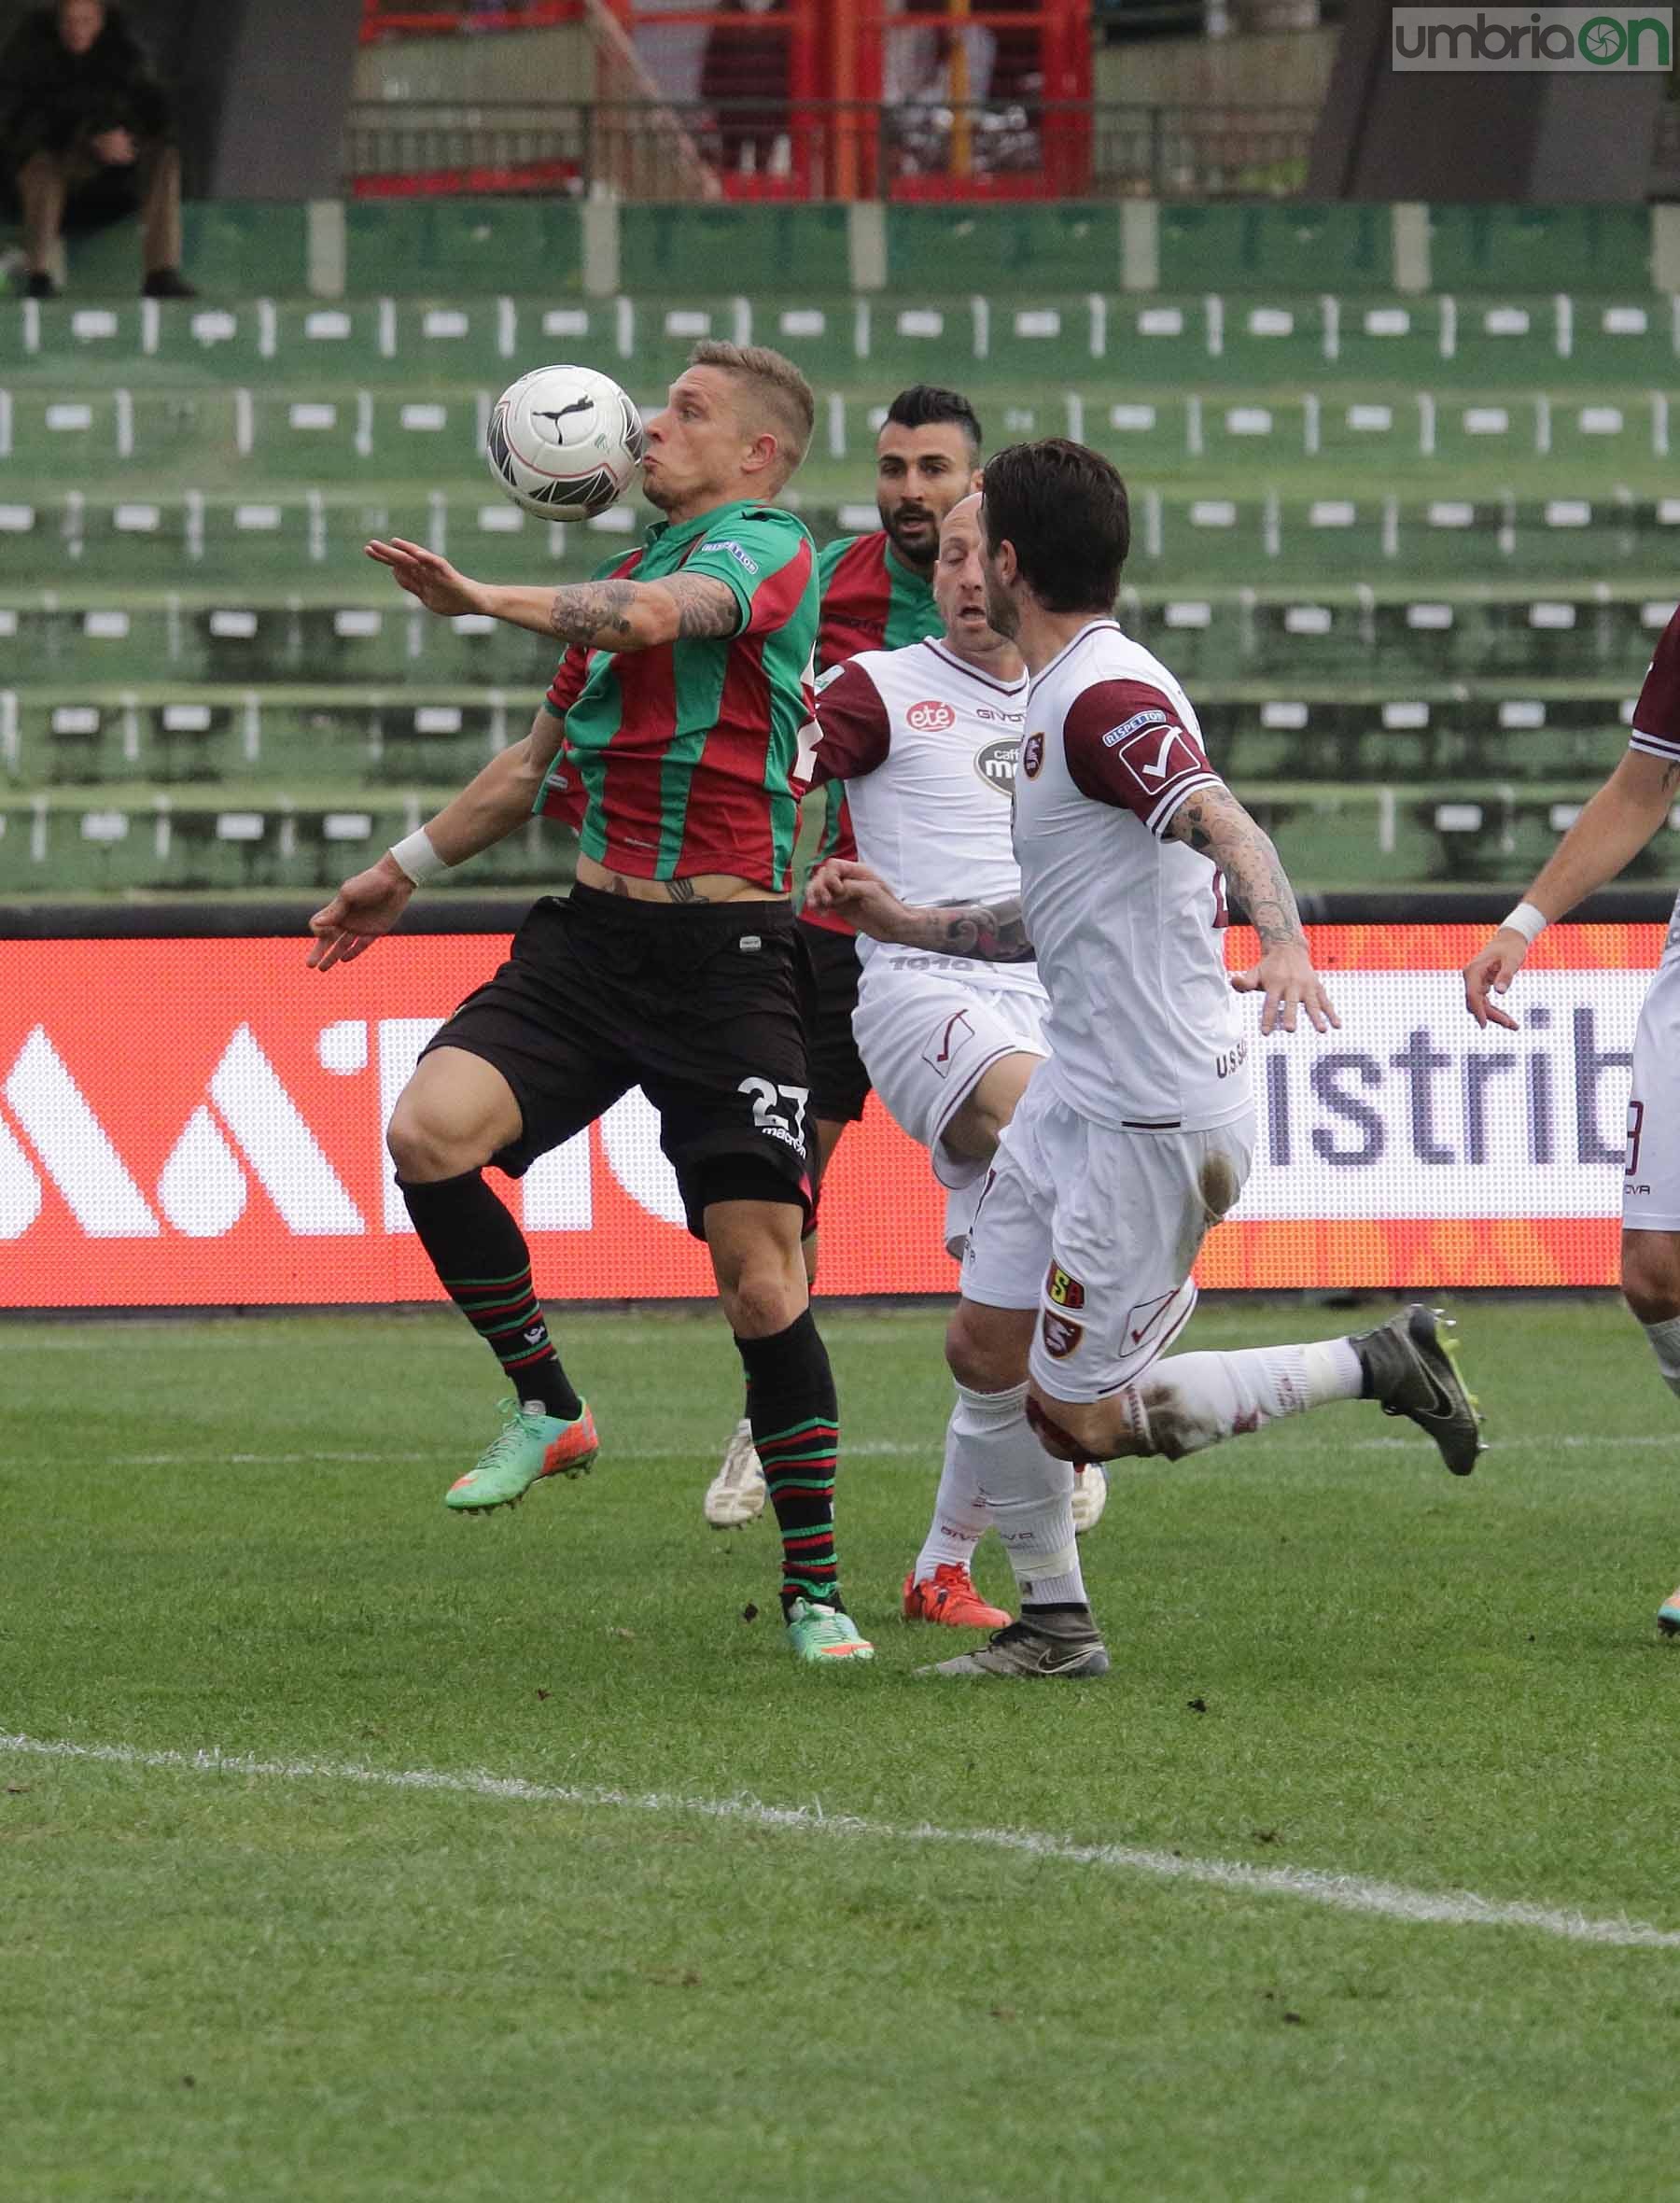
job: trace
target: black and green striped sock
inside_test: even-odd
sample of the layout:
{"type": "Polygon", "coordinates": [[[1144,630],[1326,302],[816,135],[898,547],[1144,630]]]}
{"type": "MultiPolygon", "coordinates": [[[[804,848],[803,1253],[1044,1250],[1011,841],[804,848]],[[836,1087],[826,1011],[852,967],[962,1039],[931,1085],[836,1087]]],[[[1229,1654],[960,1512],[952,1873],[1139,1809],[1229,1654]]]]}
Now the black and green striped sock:
{"type": "Polygon", "coordinates": [[[808,1307],[788,1329],[766,1339],[735,1339],[748,1377],[748,1414],[784,1547],[781,1600],[785,1611],[799,1597],[841,1607],[834,1541],[833,1502],[838,1444],[837,1400],[828,1355],[808,1307]]]}
{"type": "Polygon", "coordinates": [[[581,1412],[581,1402],[558,1361],[534,1286],[528,1247],[511,1214],[476,1171],[443,1181],[418,1186],[398,1181],[418,1236],[451,1298],[492,1349],[521,1402],[539,1404],[546,1414],[570,1420],[581,1412]]]}

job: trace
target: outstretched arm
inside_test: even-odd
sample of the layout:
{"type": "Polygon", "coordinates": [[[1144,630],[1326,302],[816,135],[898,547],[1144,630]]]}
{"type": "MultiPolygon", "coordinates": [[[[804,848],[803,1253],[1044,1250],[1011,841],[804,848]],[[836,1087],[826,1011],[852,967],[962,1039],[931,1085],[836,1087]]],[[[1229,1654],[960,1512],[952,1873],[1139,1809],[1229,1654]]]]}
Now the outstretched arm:
{"type": "Polygon", "coordinates": [[[410,540],[369,541],[366,554],[387,568],[400,586],[438,616],[485,615],[573,644],[612,652],[649,650],[679,639],[733,637],[742,626],[741,602],[728,584],[709,575],[681,573],[652,582],[611,580],[553,587],[501,586],[479,582],[460,573],[443,556],[410,540]]]}
{"type": "MultiPolygon", "coordinates": [[[[1631,749],[1625,752],[1608,780],[1589,800],[1521,900],[1538,914],[1534,926],[1561,919],[1578,903],[1617,876],[1660,827],[1680,790],[1680,763],[1631,749]]],[[[1504,994],[1524,961],[1533,936],[1507,922],[1464,969],[1466,1008],[1478,1023],[1518,1031],[1517,1021],[1490,998],[1504,994]]]]}
{"type": "MultiPolygon", "coordinates": [[[[492,846],[529,818],[546,774],[563,740],[565,722],[544,709],[538,711],[527,737],[501,751],[421,830],[444,866],[455,866],[492,846]]],[[[372,866],[344,882],[330,902],[309,920],[314,941],[307,959],[310,968],[324,970],[356,958],[396,926],[417,883],[389,849],[372,866]]]]}
{"type": "Polygon", "coordinates": [[[805,907],[840,916],[871,938],[913,947],[935,954],[1002,962],[1031,961],[1035,952],[1027,937],[1019,896],[989,904],[957,901],[928,906],[905,906],[871,867],[851,860],[831,859],[813,873],[806,889],[805,907]]]}
{"type": "Polygon", "coordinates": [[[1231,985],[1237,992],[1264,992],[1261,1032],[1269,1034],[1280,1020],[1287,1032],[1295,1030],[1297,1007],[1304,1009],[1314,1029],[1322,1032],[1340,1022],[1312,966],[1294,892],[1272,841],[1226,787],[1218,783],[1192,790],[1172,814],[1164,830],[1165,837],[1181,841],[1208,857],[1218,867],[1260,937],[1261,957],[1248,971],[1232,975],[1231,985]]]}

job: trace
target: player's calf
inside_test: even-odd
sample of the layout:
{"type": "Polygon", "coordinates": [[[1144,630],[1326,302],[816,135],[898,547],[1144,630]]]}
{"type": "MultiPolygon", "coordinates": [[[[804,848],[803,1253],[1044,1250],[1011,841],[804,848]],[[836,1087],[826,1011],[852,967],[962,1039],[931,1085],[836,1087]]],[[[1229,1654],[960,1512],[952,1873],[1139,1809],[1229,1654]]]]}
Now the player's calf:
{"type": "Polygon", "coordinates": [[[1479,1411],[1458,1369],[1456,1344],[1444,1335],[1450,1327],[1435,1311],[1413,1305],[1365,1334],[1325,1341],[1225,1353],[1195,1353],[1167,1356],[1092,1402],[1060,1400],[1032,1381],[1029,1415],[1044,1449],[1058,1459],[1181,1458],[1230,1438],[1254,1432],[1281,1418],[1340,1399],[1374,1398],[1389,1414],[1409,1418],[1430,1436],[1452,1474],[1469,1474],[1482,1447],[1479,1411]]]}

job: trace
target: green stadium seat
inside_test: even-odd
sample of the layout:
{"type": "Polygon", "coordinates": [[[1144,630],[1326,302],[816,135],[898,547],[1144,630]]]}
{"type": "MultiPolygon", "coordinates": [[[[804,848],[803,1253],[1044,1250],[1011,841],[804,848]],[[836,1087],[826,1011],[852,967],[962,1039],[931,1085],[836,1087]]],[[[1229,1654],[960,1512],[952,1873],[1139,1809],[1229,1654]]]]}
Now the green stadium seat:
{"type": "Polygon", "coordinates": [[[1393,284],[1391,210],[1384,204],[1321,204],[1292,201],[1283,203],[1162,204],[1159,213],[1159,275],[1164,290],[1277,289],[1307,292],[1391,290],[1393,284]]]}

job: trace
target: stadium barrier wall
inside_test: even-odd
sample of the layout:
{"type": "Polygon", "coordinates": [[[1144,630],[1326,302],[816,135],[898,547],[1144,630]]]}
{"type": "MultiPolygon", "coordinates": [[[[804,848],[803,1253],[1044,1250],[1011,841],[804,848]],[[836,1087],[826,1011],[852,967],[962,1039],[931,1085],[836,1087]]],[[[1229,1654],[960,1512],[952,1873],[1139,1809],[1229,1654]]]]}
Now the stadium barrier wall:
{"type": "MultiPolygon", "coordinates": [[[[0,941],[0,1306],[13,1310],[407,1302],[438,1297],[383,1152],[383,1124],[426,1039],[503,953],[502,932],[404,933],[337,973],[310,974],[297,933],[146,938],[26,937],[30,915],[14,911],[0,941]]],[[[1376,916],[1310,929],[1344,1022],[1338,1033],[1261,1039],[1253,1002],[1249,1043],[1261,1106],[1255,1172],[1234,1217],[1209,1241],[1197,1275],[1208,1288],[1594,1286],[1615,1282],[1631,1042],[1664,929],[1645,917],[1554,927],[1539,942],[1511,1002],[1520,1031],[1479,1032],[1463,1011],[1458,970],[1487,936],[1483,914],[1461,910],[1454,922],[1405,923],[1376,916]]],[[[532,1238],[541,1291],[551,1301],[682,1298],[710,1291],[704,1251],[688,1239],[651,1111],[637,1091],[531,1172],[512,1198],[532,1238]]],[[[956,1272],[940,1247],[940,1200],[922,1155],[872,1102],[864,1125],[842,1148],[824,1199],[823,1292],[839,1296],[948,1293],[956,1272]]],[[[1233,965],[1253,956],[1253,935],[1235,928],[1227,940],[1233,965]]],[[[432,925],[452,924],[445,899],[427,913],[432,925]]]]}

